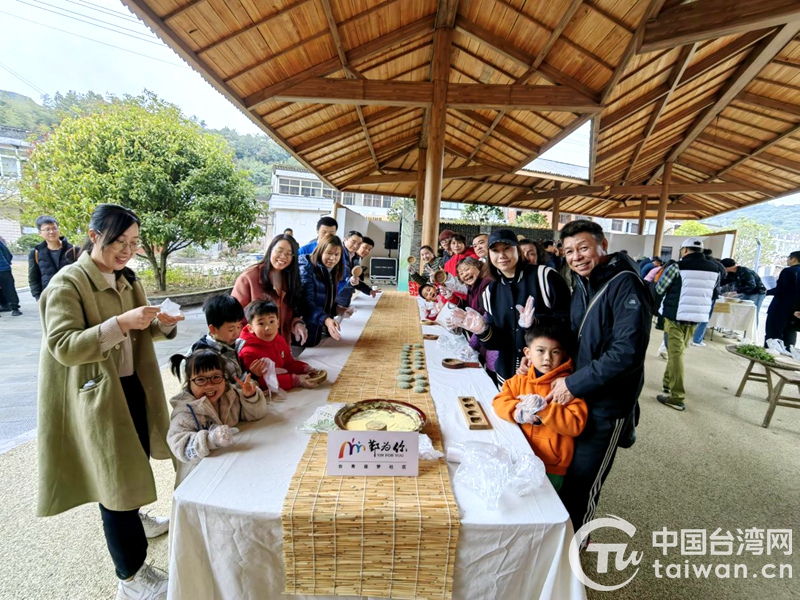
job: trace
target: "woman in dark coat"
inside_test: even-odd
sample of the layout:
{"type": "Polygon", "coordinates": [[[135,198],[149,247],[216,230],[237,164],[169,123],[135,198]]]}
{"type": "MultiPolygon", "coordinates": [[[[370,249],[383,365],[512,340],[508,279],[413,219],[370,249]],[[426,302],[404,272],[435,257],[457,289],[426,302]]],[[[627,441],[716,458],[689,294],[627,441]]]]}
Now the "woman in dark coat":
{"type": "Polygon", "coordinates": [[[341,338],[339,324],[334,318],[337,314],[336,298],[338,282],[342,279],[344,271],[343,248],[340,238],[336,236],[326,236],[318,245],[311,255],[300,256],[300,276],[303,294],[306,300],[306,309],[303,315],[309,334],[306,346],[316,346],[321,340],[322,335],[325,330],[335,341],[341,338]]]}

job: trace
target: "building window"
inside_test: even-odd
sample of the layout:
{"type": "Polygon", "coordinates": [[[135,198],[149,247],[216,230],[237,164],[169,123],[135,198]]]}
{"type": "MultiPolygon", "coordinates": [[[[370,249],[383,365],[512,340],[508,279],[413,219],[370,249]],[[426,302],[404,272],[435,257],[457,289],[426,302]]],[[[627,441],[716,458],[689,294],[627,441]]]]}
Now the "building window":
{"type": "Polygon", "coordinates": [[[627,228],[628,232],[632,234],[638,234],[639,232],[638,227],[639,229],[638,223],[628,223],[627,228]]]}
{"type": "Polygon", "coordinates": [[[20,168],[20,162],[15,156],[0,156],[0,176],[3,177],[17,179],[21,177],[20,168]]]}
{"type": "Polygon", "coordinates": [[[301,185],[301,195],[308,197],[322,197],[322,190],[323,186],[322,182],[318,181],[302,180],[301,185]]]}
{"type": "Polygon", "coordinates": [[[394,204],[395,198],[390,196],[383,196],[382,203],[382,207],[385,208],[390,208],[394,204]]]}
{"type": "Polygon", "coordinates": [[[343,200],[344,205],[349,205],[351,206],[356,204],[356,194],[351,192],[346,192],[342,194],[343,200]]]}
{"type": "Polygon", "coordinates": [[[363,194],[363,205],[369,207],[382,207],[382,196],[375,194],[363,194]]]}
{"type": "Polygon", "coordinates": [[[562,213],[559,216],[558,223],[563,224],[567,223],[571,221],[571,215],[562,213]]]}
{"type": "Polygon", "coordinates": [[[283,178],[279,178],[279,193],[288,195],[292,195],[297,196],[301,195],[301,183],[299,179],[283,178]]]}
{"type": "Polygon", "coordinates": [[[456,202],[441,202],[440,205],[440,209],[444,209],[459,210],[460,208],[460,204],[456,202]]]}
{"type": "Polygon", "coordinates": [[[322,193],[323,197],[331,200],[338,203],[340,196],[340,192],[331,187],[327,186],[323,186],[322,193]]]}
{"type": "Polygon", "coordinates": [[[623,230],[623,220],[619,219],[612,219],[611,231],[615,231],[622,232],[623,230]]]}

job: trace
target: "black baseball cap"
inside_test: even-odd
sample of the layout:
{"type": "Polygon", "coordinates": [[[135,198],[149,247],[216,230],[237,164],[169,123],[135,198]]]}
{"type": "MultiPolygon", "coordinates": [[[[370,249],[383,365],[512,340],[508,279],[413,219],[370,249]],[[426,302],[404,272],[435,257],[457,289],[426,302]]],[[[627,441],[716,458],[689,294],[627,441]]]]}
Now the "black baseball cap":
{"type": "Polygon", "coordinates": [[[491,232],[488,241],[488,246],[490,247],[497,243],[503,243],[515,247],[519,245],[515,234],[510,229],[498,229],[491,232]]]}

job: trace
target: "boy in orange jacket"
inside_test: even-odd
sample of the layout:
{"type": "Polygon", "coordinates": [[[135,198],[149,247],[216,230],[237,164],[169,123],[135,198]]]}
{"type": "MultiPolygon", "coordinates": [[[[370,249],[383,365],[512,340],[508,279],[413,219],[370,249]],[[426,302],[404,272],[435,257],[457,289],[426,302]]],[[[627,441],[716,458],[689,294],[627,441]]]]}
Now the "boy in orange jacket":
{"type": "Polygon", "coordinates": [[[588,409],[584,400],[576,398],[568,404],[546,403],[544,399],[549,393],[555,380],[571,374],[573,369],[571,360],[567,355],[564,341],[565,335],[557,326],[538,324],[528,329],[525,334],[526,347],[522,350],[531,363],[531,367],[527,374],[513,376],[505,381],[501,391],[493,400],[493,407],[497,415],[509,421],[518,423],[536,455],[544,462],[547,476],[557,492],[561,487],[565,473],[572,460],[574,449],[574,438],[582,432],[586,424],[588,409]]]}

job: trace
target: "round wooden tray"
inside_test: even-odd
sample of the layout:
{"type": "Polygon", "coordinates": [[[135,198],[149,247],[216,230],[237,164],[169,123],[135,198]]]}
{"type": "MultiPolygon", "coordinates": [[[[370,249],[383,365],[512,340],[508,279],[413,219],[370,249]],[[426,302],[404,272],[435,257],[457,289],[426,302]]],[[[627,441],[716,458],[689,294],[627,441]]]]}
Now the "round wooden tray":
{"type": "MultiPolygon", "coordinates": [[[[347,422],[354,416],[359,413],[368,410],[373,410],[384,411],[388,413],[395,412],[399,412],[409,416],[417,422],[417,425],[413,431],[422,431],[426,423],[427,418],[424,412],[411,404],[395,400],[381,399],[369,399],[344,406],[338,411],[334,417],[334,422],[341,429],[345,431],[347,422]]],[[[375,420],[379,420],[377,416],[375,420]]]]}

